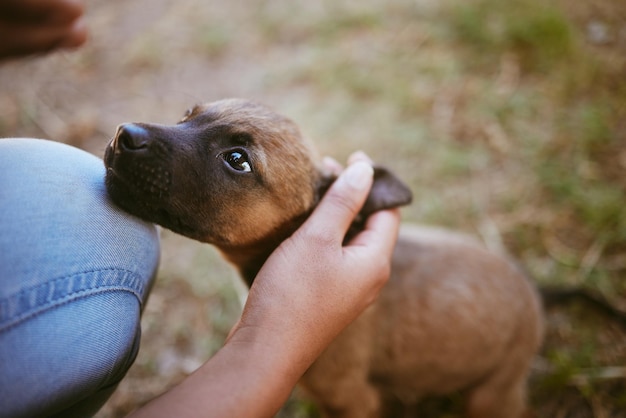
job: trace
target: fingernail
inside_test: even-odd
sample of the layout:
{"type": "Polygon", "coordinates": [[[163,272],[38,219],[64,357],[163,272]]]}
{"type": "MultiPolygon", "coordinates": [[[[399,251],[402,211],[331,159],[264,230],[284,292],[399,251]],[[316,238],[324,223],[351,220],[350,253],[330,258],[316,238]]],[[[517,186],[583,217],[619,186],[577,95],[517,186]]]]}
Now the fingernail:
{"type": "Polygon", "coordinates": [[[345,181],[352,187],[356,189],[363,189],[367,188],[370,184],[374,171],[371,165],[366,162],[362,161],[358,161],[350,165],[346,169],[343,174],[345,181]]]}
{"type": "Polygon", "coordinates": [[[46,18],[46,23],[58,25],[67,25],[84,15],[84,11],[85,7],[82,1],[74,0],[64,0],[62,8],[60,4],[57,10],[52,10],[46,18]]]}
{"type": "Polygon", "coordinates": [[[87,27],[85,20],[81,17],[71,24],[70,28],[60,29],[64,31],[64,36],[60,39],[58,43],[54,45],[54,48],[72,49],[80,46],[86,42],[88,36],[88,32],[87,27]]]}
{"type": "Polygon", "coordinates": [[[373,163],[370,157],[364,152],[360,150],[353,153],[349,156],[348,161],[349,164],[353,163],[357,161],[364,161],[368,163],[373,164],[373,163]]]}

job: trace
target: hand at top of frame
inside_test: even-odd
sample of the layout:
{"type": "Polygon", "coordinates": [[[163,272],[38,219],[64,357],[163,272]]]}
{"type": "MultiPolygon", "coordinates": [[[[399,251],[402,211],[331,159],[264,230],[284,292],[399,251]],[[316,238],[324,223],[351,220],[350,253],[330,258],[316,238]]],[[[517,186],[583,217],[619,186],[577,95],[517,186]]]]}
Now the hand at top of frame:
{"type": "Polygon", "coordinates": [[[87,38],[87,30],[83,18],[84,8],[81,0],[0,0],[0,60],[48,52],[58,49],[75,48],[83,44],[87,38]]]}

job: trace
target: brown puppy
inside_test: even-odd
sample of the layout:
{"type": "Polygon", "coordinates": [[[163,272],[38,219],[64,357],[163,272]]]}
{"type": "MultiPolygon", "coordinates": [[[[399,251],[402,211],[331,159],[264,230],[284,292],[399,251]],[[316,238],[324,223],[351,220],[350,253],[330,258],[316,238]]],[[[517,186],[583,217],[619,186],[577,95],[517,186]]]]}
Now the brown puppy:
{"type": "MultiPolygon", "coordinates": [[[[543,330],[539,299],[532,285],[509,261],[482,248],[470,238],[443,230],[413,226],[402,228],[393,258],[392,277],[376,302],[338,337],[306,373],[301,382],[328,417],[382,417],[388,400],[413,402],[424,396],[463,391],[467,394],[467,416],[477,418],[516,418],[526,414],[525,387],[529,366],[540,344],[543,330]]],[[[238,268],[249,285],[270,253],[304,221],[334,178],[318,168],[310,145],[302,139],[296,124],[263,106],[243,100],[225,100],[192,108],[177,125],[122,124],[105,154],[107,188],[113,200],[125,210],[187,236],[217,246],[238,268]]],[[[379,168],[375,175],[375,184],[362,213],[362,218],[377,209],[409,203],[411,194],[391,173],[379,168]]]]}

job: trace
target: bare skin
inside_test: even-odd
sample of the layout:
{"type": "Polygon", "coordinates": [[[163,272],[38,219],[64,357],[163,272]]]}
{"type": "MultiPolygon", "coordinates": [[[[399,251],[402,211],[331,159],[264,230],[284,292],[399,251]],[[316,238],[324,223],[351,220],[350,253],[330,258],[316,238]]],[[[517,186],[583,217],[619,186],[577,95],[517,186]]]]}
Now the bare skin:
{"type": "Polygon", "coordinates": [[[372,184],[372,169],[364,154],[356,154],[348,167],[334,184],[309,219],[271,255],[255,279],[242,315],[222,349],[179,385],[134,413],[131,417],[271,417],[278,411],[301,376],[337,335],[373,302],[389,276],[391,254],[398,234],[399,216],[398,210],[388,210],[375,213],[369,218],[365,229],[346,245],[342,246],[343,236],[362,204],[372,184]]]}
{"type": "Polygon", "coordinates": [[[0,43],[0,60],[15,58],[36,54],[46,53],[57,49],[76,48],[83,44],[87,38],[87,29],[83,18],[84,8],[82,1],[78,0],[0,0],[0,43]]]}

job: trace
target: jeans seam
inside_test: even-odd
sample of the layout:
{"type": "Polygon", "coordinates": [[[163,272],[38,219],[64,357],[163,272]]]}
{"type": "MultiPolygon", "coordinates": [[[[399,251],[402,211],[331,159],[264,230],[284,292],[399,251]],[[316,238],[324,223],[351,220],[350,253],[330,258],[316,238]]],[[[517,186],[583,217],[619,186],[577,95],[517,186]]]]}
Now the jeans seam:
{"type": "Polygon", "coordinates": [[[107,292],[123,291],[135,294],[141,307],[143,304],[142,296],[144,289],[140,274],[124,269],[108,268],[89,270],[67,276],[57,278],[20,291],[7,297],[0,299],[0,332],[3,332],[37,315],[75,300],[87,297],[91,295],[107,292]],[[65,292],[56,288],[60,283],[70,287],[77,281],[82,281],[77,287],[65,292]],[[123,276],[119,277],[120,272],[123,276]]]}

